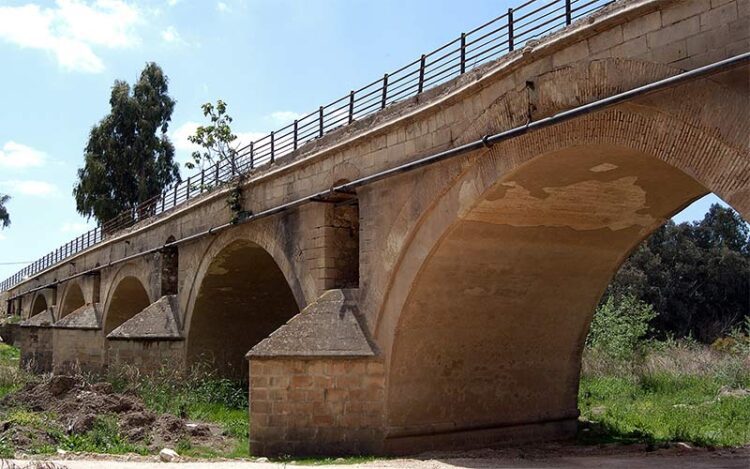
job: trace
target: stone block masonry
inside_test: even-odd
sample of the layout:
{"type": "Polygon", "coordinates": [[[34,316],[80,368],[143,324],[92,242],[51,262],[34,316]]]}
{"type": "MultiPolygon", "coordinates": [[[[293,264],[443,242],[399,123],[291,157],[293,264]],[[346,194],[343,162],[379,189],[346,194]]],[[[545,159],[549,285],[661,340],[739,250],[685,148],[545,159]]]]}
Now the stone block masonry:
{"type": "Polygon", "coordinates": [[[382,435],[385,374],[383,364],[375,358],[328,358],[253,359],[250,365],[250,410],[252,417],[250,421],[251,448],[252,454],[273,455],[293,454],[297,455],[370,454],[378,452],[382,435]]]}

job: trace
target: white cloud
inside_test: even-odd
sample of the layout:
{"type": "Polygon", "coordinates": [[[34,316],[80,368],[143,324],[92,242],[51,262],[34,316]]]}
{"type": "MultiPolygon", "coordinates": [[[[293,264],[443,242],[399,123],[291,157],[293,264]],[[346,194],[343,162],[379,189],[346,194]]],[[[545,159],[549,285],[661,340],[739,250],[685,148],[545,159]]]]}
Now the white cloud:
{"type": "Polygon", "coordinates": [[[271,113],[268,117],[276,123],[279,124],[288,124],[292,122],[296,119],[298,119],[304,116],[304,114],[299,113],[291,111],[278,111],[271,113]]]}
{"type": "Polygon", "coordinates": [[[167,0],[167,4],[171,7],[172,7],[178,4],[181,0],[167,0]]]}
{"type": "Polygon", "coordinates": [[[170,137],[173,144],[176,150],[186,151],[191,152],[197,150],[199,147],[188,140],[188,137],[194,135],[196,128],[202,124],[192,121],[187,121],[173,131],[170,137]]]}
{"type": "Polygon", "coordinates": [[[161,32],[161,36],[164,41],[168,43],[182,43],[184,42],[180,35],[174,26],[170,26],[161,32]]]}
{"type": "Polygon", "coordinates": [[[240,148],[245,146],[252,142],[256,141],[261,138],[266,136],[270,133],[262,132],[234,132],[237,138],[234,142],[235,148],[240,148]]]}
{"type": "Polygon", "coordinates": [[[224,2],[221,1],[217,2],[216,7],[217,11],[224,13],[230,12],[231,11],[230,7],[224,2]]]}
{"type": "Polygon", "coordinates": [[[0,150],[0,168],[13,169],[22,169],[30,167],[37,167],[41,166],[45,163],[46,157],[45,153],[28,146],[12,141],[7,141],[0,150]]]}
{"type": "Polygon", "coordinates": [[[5,181],[0,181],[0,186],[5,194],[6,192],[12,196],[17,194],[31,196],[45,197],[48,196],[53,195],[58,191],[55,185],[43,181],[29,180],[7,180],[5,181]]]}
{"type": "Polygon", "coordinates": [[[90,3],[80,0],[57,0],[54,8],[41,8],[38,4],[31,3],[16,7],[0,7],[0,38],[22,48],[38,49],[52,53],[64,69],[93,73],[101,72],[104,68],[103,62],[93,49],[99,47],[112,49],[130,47],[140,42],[134,32],[134,26],[142,20],[136,7],[121,0],[95,0],[90,3]]]}
{"type": "Polygon", "coordinates": [[[7,237],[1,233],[0,234],[0,241],[2,241],[6,239],[7,239],[7,237]]]}
{"type": "Polygon", "coordinates": [[[60,231],[64,233],[71,233],[78,234],[83,233],[94,227],[94,225],[82,222],[66,222],[60,227],[60,231]]]}
{"type": "MultiPolygon", "coordinates": [[[[174,145],[176,150],[180,151],[191,152],[200,149],[200,147],[190,142],[187,137],[194,135],[196,130],[200,123],[192,121],[187,121],[173,131],[170,137],[174,145]]],[[[237,138],[233,143],[238,147],[244,146],[252,142],[268,135],[268,132],[254,132],[234,132],[237,138]]]]}

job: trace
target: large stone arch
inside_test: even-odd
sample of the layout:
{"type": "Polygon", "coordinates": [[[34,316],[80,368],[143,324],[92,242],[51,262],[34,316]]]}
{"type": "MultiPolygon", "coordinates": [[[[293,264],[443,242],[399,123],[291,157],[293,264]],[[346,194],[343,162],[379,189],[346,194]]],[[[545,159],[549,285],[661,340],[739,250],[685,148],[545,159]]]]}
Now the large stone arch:
{"type": "Polygon", "coordinates": [[[105,336],[117,327],[143,310],[155,300],[148,283],[142,281],[142,269],[130,262],[118,269],[109,282],[103,310],[102,326],[105,336]]]}
{"type": "MultiPolygon", "coordinates": [[[[739,123],[748,121],[748,108],[742,105],[747,86],[734,71],[643,98],[520,137],[462,159],[453,177],[426,210],[404,240],[380,310],[374,322],[376,340],[385,354],[387,371],[386,434],[392,440],[481,429],[487,436],[502,428],[539,424],[553,432],[569,430],[577,415],[576,396],[582,347],[594,307],[610,278],[633,247],[670,216],[701,195],[714,191],[747,218],[750,213],[750,158],[746,136],[739,123]],[[697,103],[681,98],[687,94],[694,96],[697,103]]],[[[447,162],[437,172],[450,173],[447,162]]]]}
{"type": "Polygon", "coordinates": [[[244,226],[225,232],[213,239],[203,253],[189,292],[184,325],[184,336],[186,340],[186,362],[188,367],[210,360],[218,372],[230,377],[243,377],[248,373],[243,356],[249,349],[293,316],[312,299],[312,293],[300,279],[289,257],[274,221],[262,221],[254,226],[244,226]]]}
{"type": "Polygon", "coordinates": [[[62,318],[84,305],[86,303],[83,290],[78,282],[74,281],[70,281],[65,284],[61,298],[58,314],[58,319],[62,318]]]}

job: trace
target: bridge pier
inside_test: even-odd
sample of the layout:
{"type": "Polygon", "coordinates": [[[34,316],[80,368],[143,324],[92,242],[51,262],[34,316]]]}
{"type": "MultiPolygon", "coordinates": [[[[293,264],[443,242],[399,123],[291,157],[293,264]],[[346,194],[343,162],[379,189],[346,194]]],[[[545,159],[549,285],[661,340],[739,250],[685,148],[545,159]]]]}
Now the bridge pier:
{"type": "Polygon", "coordinates": [[[250,385],[251,453],[255,455],[277,456],[286,454],[315,455],[346,454],[372,454],[382,451],[384,412],[385,378],[384,366],[362,324],[357,304],[358,290],[329,290],[248,353],[250,385]]]}
{"type": "Polygon", "coordinates": [[[104,361],[105,339],[101,331],[101,320],[100,305],[96,303],[89,303],[79,308],[57,321],[54,325],[52,331],[52,344],[53,368],[55,372],[65,372],[71,370],[97,373],[103,369],[104,361]]]}
{"type": "Polygon", "coordinates": [[[54,313],[52,309],[46,309],[19,324],[17,344],[21,351],[20,364],[22,368],[38,373],[43,373],[52,371],[53,363],[53,332],[52,325],[54,322],[54,313]]]}

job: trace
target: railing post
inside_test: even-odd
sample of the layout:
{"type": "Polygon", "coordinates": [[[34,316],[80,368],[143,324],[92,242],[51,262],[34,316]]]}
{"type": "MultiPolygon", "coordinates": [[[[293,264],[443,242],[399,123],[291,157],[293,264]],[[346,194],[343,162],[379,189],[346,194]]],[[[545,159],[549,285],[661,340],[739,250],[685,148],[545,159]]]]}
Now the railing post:
{"type": "Polygon", "coordinates": [[[205,181],[205,170],[203,167],[201,170],[200,189],[200,193],[203,193],[204,189],[205,181]]]}
{"type": "Polygon", "coordinates": [[[385,73],[383,78],[382,95],[381,105],[381,109],[384,109],[386,106],[387,97],[388,81],[389,76],[388,73],[385,73]]]}
{"type": "Polygon", "coordinates": [[[179,183],[178,183],[173,190],[173,207],[176,207],[177,203],[177,194],[179,186],[179,183]]]}
{"type": "Polygon", "coordinates": [[[323,137],[324,125],[324,110],[323,106],[320,106],[319,111],[319,137],[323,137]]]}
{"type": "Polygon", "coordinates": [[[230,162],[230,171],[232,176],[234,176],[236,171],[235,166],[235,160],[234,153],[231,153],[229,158],[230,162]]]}
{"type": "Polygon", "coordinates": [[[214,184],[218,185],[220,181],[220,162],[217,161],[215,164],[215,171],[214,180],[214,184]]]}
{"type": "Polygon", "coordinates": [[[466,56],[465,58],[466,46],[466,34],[462,32],[461,36],[460,57],[460,73],[463,74],[465,73],[465,62],[466,56]]]}
{"type": "Polygon", "coordinates": [[[354,90],[350,91],[349,102],[349,111],[348,124],[351,124],[353,120],[354,106],[354,90]]]}
{"type": "Polygon", "coordinates": [[[293,130],[293,150],[297,150],[298,146],[298,120],[294,119],[293,130]]]}
{"type": "Polygon", "coordinates": [[[275,136],[274,131],[271,131],[270,136],[270,161],[272,164],[275,160],[275,136]]]}
{"type": "Polygon", "coordinates": [[[421,57],[420,62],[419,78],[418,89],[418,94],[422,93],[423,89],[426,59],[426,55],[423,54],[421,57]]]}
{"type": "Polygon", "coordinates": [[[508,12],[508,37],[509,51],[514,51],[514,40],[513,17],[513,9],[509,7],[508,12]]]}
{"type": "Polygon", "coordinates": [[[162,214],[165,210],[165,206],[166,192],[162,192],[161,209],[162,214]]]}
{"type": "Polygon", "coordinates": [[[253,169],[254,167],[254,142],[251,141],[250,144],[250,168],[253,169]]]}
{"type": "Polygon", "coordinates": [[[565,11],[566,25],[570,25],[572,22],[572,17],[571,0],[565,0],[565,11]]]}
{"type": "Polygon", "coordinates": [[[188,177],[186,183],[187,184],[186,189],[186,199],[187,201],[190,197],[190,193],[191,187],[190,181],[191,177],[188,177]]]}

